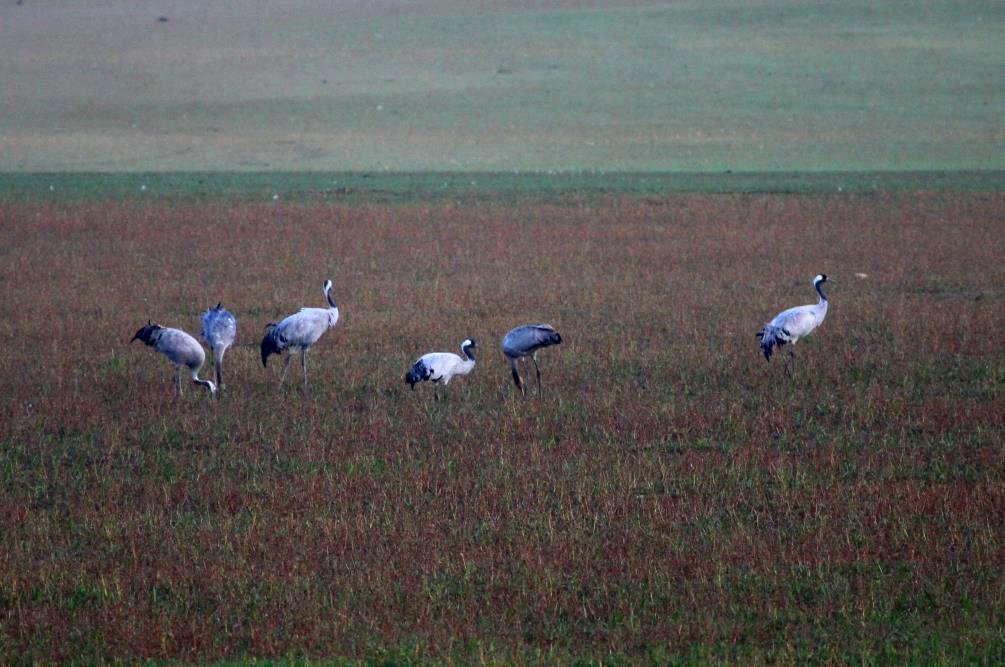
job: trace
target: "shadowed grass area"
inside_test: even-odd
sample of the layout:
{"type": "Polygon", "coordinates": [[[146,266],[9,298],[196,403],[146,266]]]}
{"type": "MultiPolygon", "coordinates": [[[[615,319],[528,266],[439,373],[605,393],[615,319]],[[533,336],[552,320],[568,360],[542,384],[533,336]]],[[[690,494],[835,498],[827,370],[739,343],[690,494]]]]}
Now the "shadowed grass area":
{"type": "Polygon", "coordinates": [[[261,657],[477,662],[999,662],[1005,655],[1001,556],[1005,547],[1002,392],[1004,385],[1002,199],[1000,192],[862,192],[848,194],[678,194],[411,201],[407,203],[233,200],[1,202],[0,333],[9,343],[0,362],[0,553],[3,559],[0,662],[135,659],[199,661],[261,657]],[[200,311],[220,301],[238,317],[239,343],[228,355],[228,388],[216,402],[194,387],[177,399],[167,361],[127,340],[147,318],[196,333],[200,311]],[[311,382],[276,390],[277,368],[262,369],[257,348],[264,324],[303,306],[322,305],[321,281],[331,277],[343,319],[311,352],[311,382]],[[831,275],[829,319],[800,346],[795,379],[761,357],[753,333],[781,308],[814,300],[810,279],[818,271],[831,275]],[[511,326],[532,320],[553,323],[565,342],[540,354],[546,395],[518,401],[496,340],[511,326]],[[401,376],[420,352],[454,349],[464,335],[483,345],[473,374],[451,383],[446,401],[432,402],[428,385],[410,393],[401,376]]]}

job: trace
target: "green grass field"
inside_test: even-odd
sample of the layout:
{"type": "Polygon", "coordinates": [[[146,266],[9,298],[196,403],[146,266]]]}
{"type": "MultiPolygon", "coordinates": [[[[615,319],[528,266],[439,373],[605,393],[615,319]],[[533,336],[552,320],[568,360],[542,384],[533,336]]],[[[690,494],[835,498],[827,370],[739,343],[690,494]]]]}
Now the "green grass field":
{"type": "Polygon", "coordinates": [[[1001,72],[1005,67],[1005,14],[1000,3],[947,1],[807,3],[788,0],[651,3],[634,0],[571,6],[557,2],[435,0],[407,5],[309,0],[292,9],[262,0],[211,9],[186,0],[163,0],[155,7],[117,0],[0,4],[0,171],[153,171],[524,172],[528,171],[737,172],[1002,170],[1005,166],[1001,72]]]}

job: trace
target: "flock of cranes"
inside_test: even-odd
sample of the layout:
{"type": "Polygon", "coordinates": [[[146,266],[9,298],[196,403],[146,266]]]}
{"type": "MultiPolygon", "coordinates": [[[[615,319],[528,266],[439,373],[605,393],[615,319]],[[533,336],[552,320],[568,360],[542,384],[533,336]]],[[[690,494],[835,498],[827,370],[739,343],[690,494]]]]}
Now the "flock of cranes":
{"type": "MultiPolygon", "coordinates": [[[[223,362],[227,349],[236,341],[237,319],[219,303],[202,314],[200,335],[211,347],[217,382],[199,378],[199,373],[206,360],[202,345],[193,337],[180,329],[163,327],[149,320],[130,341],[139,340],[164,355],[176,366],[175,383],[181,396],[182,392],[181,374],[184,366],[193,384],[206,387],[211,395],[223,388],[223,362]]],[[[277,322],[269,323],[261,343],[261,359],[264,368],[273,353],[285,358],[279,382],[281,388],[293,354],[300,352],[305,386],[307,386],[307,353],[326,331],[337,326],[339,310],[331,294],[332,280],[326,280],[322,286],[328,308],[305,307],[277,322]]],[[[818,303],[786,309],[770,320],[757,335],[764,357],[770,361],[774,347],[791,346],[785,369],[791,376],[791,364],[795,358],[795,344],[818,327],[826,317],[828,302],[821,285],[829,279],[824,273],[814,277],[813,285],[818,295],[818,303]]],[[[501,342],[502,350],[510,366],[514,383],[525,398],[527,393],[527,382],[521,376],[518,364],[522,360],[526,370],[528,358],[533,364],[536,372],[538,394],[542,393],[541,371],[536,356],[540,349],[562,343],[562,336],[549,324],[519,325],[506,333],[501,342]]],[[[426,353],[415,361],[404,377],[413,390],[418,383],[430,380],[434,385],[434,398],[439,399],[439,385],[447,386],[452,378],[469,374],[477,363],[472,350],[478,347],[475,339],[465,338],[460,345],[462,356],[447,352],[426,353]]]]}

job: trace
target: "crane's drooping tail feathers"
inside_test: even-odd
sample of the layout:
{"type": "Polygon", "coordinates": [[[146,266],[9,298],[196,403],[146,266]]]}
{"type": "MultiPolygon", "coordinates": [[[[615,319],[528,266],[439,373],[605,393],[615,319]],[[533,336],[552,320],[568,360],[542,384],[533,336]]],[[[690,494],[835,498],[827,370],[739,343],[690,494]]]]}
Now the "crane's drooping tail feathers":
{"type": "Polygon", "coordinates": [[[201,327],[200,330],[200,335],[205,339],[212,344],[210,338],[212,334],[212,325],[216,322],[218,317],[224,313],[221,301],[216,306],[205,311],[200,320],[201,327]]]}
{"type": "Polygon", "coordinates": [[[770,361],[774,345],[780,347],[786,344],[789,340],[790,334],[781,327],[773,326],[769,324],[765,326],[763,330],[755,335],[760,339],[760,346],[766,359],[770,361]]]}
{"type": "Polygon", "coordinates": [[[409,383],[413,391],[416,383],[428,380],[431,374],[432,370],[420,360],[415,363],[405,376],[405,382],[409,383]]]}
{"type": "Polygon", "coordinates": [[[273,322],[266,325],[266,333],[261,342],[261,356],[263,367],[267,367],[267,358],[273,354],[281,354],[283,346],[278,333],[277,323],[273,322]]]}

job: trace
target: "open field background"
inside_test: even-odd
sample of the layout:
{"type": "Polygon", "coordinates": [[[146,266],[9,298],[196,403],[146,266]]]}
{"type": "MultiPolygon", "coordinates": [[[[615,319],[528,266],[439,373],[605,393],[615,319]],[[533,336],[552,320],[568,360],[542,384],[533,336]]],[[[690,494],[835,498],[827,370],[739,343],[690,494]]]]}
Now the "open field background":
{"type": "Polygon", "coordinates": [[[230,4],[161,0],[155,4],[115,0],[10,1],[0,2],[0,171],[318,170],[323,171],[629,171],[976,170],[1005,168],[1005,87],[1005,8],[997,1],[828,2],[703,0],[699,2],[556,2],[437,0],[416,3],[308,0],[291,5],[262,0],[230,4]]]}
{"type": "Polygon", "coordinates": [[[418,203],[258,203],[241,200],[1,203],[0,332],[7,343],[0,364],[0,661],[160,657],[190,661],[255,655],[523,661],[709,659],[856,662],[948,659],[995,663],[1005,658],[1005,455],[1002,393],[1005,386],[1005,267],[1000,192],[833,194],[699,194],[418,203]],[[222,300],[239,318],[239,346],[230,353],[228,391],[216,402],[192,388],[173,396],[168,362],[128,339],[148,317],[195,332],[201,310],[222,300]],[[275,391],[276,368],[261,369],[256,350],[263,324],[302,305],[319,305],[325,277],[333,278],[343,320],[312,352],[312,382],[275,391]],[[822,329],[800,345],[800,367],[793,382],[759,356],[754,331],[780,308],[814,300],[809,281],[817,271],[831,274],[831,310],[822,329]],[[497,340],[511,325],[540,319],[556,325],[566,342],[541,354],[547,395],[516,401],[497,340]],[[410,393],[400,377],[419,352],[454,348],[465,335],[483,344],[475,372],[451,385],[449,400],[435,404],[426,390],[410,393]]]}

